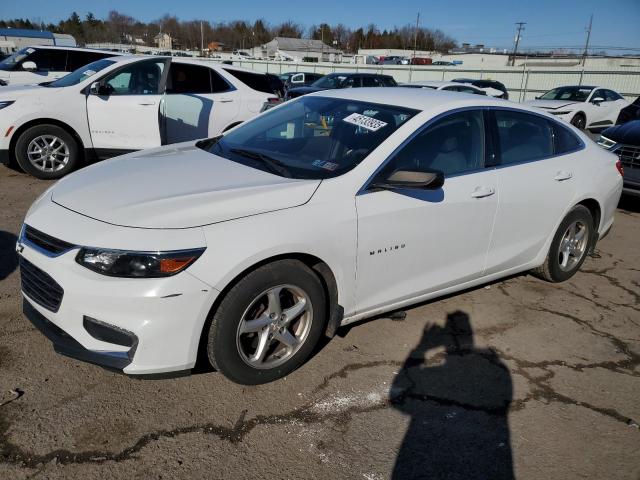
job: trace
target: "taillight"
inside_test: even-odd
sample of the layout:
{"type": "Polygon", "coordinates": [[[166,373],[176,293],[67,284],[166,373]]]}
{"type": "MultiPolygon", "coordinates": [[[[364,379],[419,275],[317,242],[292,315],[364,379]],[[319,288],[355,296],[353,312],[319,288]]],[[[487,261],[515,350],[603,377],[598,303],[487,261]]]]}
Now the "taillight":
{"type": "Polygon", "coordinates": [[[267,102],[273,104],[278,103],[280,102],[280,98],[276,97],[269,97],[267,100],[267,102]]]}
{"type": "Polygon", "coordinates": [[[622,162],[619,159],[616,163],[616,167],[621,176],[625,175],[624,174],[624,170],[622,162]]]}

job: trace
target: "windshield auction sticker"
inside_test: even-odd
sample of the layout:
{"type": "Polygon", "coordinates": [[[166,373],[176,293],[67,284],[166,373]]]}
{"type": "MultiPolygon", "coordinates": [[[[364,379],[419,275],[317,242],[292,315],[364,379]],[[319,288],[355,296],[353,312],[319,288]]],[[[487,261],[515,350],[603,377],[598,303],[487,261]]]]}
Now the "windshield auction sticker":
{"type": "Polygon", "coordinates": [[[343,119],[346,122],[366,129],[374,132],[387,125],[387,123],[377,119],[364,115],[356,113],[353,113],[343,119]]]}

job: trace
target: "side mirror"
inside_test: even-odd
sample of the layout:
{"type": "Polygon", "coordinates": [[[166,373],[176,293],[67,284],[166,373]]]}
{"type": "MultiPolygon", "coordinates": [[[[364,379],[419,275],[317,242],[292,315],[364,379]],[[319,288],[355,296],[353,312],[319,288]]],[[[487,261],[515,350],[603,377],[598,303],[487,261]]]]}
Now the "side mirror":
{"type": "Polygon", "coordinates": [[[26,71],[37,71],[37,66],[35,62],[31,61],[24,61],[26,62],[22,63],[22,69],[26,71]]]}
{"type": "Polygon", "coordinates": [[[91,95],[106,96],[110,95],[111,91],[112,90],[108,87],[110,86],[105,85],[98,81],[96,81],[91,84],[89,88],[89,92],[91,95]]]}
{"type": "Polygon", "coordinates": [[[591,102],[596,105],[600,105],[603,101],[604,103],[604,98],[600,97],[594,97],[591,102]]]}
{"type": "Polygon", "coordinates": [[[444,184],[444,173],[437,170],[426,171],[408,170],[396,170],[385,179],[374,182],[371,186],[375,188],[387,189],[391,190],[396,189],[420,189],[433,190],[441,188],[444,184]]]}

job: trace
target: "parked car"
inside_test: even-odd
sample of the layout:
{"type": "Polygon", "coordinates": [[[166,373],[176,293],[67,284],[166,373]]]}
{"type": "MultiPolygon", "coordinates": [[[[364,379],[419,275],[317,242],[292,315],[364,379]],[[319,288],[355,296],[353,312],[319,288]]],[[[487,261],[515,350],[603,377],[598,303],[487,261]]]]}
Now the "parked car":
{"type": "Polygon", "coordinates": [[[410,60],[410,64],[415,65],[432,65],[432,59],[427,57],[412,57],[410,60]]]}
{"type": "Polygon", "coordinates": [[[283,83],[286,90],[297,87],[302,86],[308,86],[324,76],[323,74],[311,72],[288,72],[278,76],[283,83]]]}
{"type": "Polygon", "coordinates": [[[405,57],[399,56],[384,56],[386,57],[382,58],[379,64],[386,65],[408,65],[409,63],[409,59],[405,57]]]}
{"type": "Polygon", "coordinates": [[[32,84],[52,81],[62,77],[68,73],[73,71],[97,60],[118,55],[117,53],[99,50],[71,47],[49,46],[34,46],[21,49],[0,62],[0,85],[19,85],[32,84]]]}
{"type": "Polygon", "coordinates": [[[449,61],[436,61],[432,62],[433,67],[434,66],[455,66],[458,65],[454,63],[449,61]]]}
{"type": "Polygon", "coordinates": [[[551,90],[533,100],[524,103],[544,110],[569,122],[576,127],[583,130],[601,129],[613,125],[616,121],[621,110],[630,104],[621,95],[614,91],[603,87],[579,85],[581,86],[568,86],[558,87],[551,90]]]}
{"type": "Polygon", "coordinates": [[[500,82],[493,80],[482,80],[463,78],[453,79],[453,82],[463,83],[472,85],[482,89],[490,96],[501,98],[507,100],[509,98],[507,89],[505,85],[500,82]]]}
{"type": "Polygon", "coordinates": [[[400,87],[415,88],[438,90],[451,91],[474,94],[487,96],[487,94],[484,90],[472,85],[462,84],[453,82],[439,81],[416,81],[418,82],[404,83],[399,84],[400,87]]]}
{"type": "Polygon", "coordinates": [[[368,87],[393,87],[398,85],[392,76],[369,73],[333,73],[325,76],[316,81],[309,86],[292,88],[286,92],[285,99],[292,99],[306,94],[324,90],[333,89],[368,87]]]}
{"type": "Polygon", "coordinates": [[[597,240],[611,229],[622,186],[617,157],[597,146],[585,134],[547,114],[484,96],[401,88],[334,90],[306,96],[267,112],[216,138],[135,153],[73,173],[45,192],[29,209],[17,244],[26,316],[51,339],[57,352],[136,375],[192,369],[200,352],[217,371],[242,384],[265,383],[287,375],[309,357],[322,335],[332,335],[342,325],[528,270],[553,283],[572,278],[597,240]]]}
{"type": "Polygon", "coordinates": [[[640,120],[640,96],[634,102],[621,109],[615,124],[619,125],[634,120],[640,120]]]}
{"type": "Polygon", "coordinates": [[[631,195],[640,196],[640,120],[633,120],[624,124],[611,127],[603,131],[598,141],[601,146],[618,156],[622,164],[624,170],[623,175],[624,180],[623,193],[631,195]]]}
{"type": "Polygon", "coordinates": [[[62,177],[87,160],[106,158],[137,150],[217,135],[257,114],[265,101],[274,97],[272,79],[265,74],[191,59],[119,56],[93,62],[58,80],[44,85],[5,87],[0,90],[0,131],[7,132],[0,137],[0,159],[5,163],[15,160],[24,171],[39,178],[50,179],[62,177]]]}

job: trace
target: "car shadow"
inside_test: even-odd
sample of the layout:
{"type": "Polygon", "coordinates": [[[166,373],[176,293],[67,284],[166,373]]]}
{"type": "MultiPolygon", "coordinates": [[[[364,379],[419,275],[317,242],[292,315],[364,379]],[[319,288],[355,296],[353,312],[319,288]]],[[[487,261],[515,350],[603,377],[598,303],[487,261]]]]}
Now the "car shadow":
{"type": "Polygon", "coordinates": [[[512,384],[510,372],[493,350],[475,347],[470,318],[465,312],[458,311],[448,314],[445,326],[427,325],[418,344],[412,351],[395,377],[390,395],[393,407],[411,418],[409,426],[399,450],[391,479],[395,480],[426,479],[481,479],[501,480],[514,479],[508,420],[507,416],[512,399],[512,384]]]}
{"type": "Polygon", "coordinates": [[[17,240],[16,235],[6,231],[0,230],[0,281],[2,281],[15,271],[18,265],[18,257],[15,249],[17,240]]]}
{"type": "Polygon", "coordinates": [[[636,213],[640,213],[640,196],[631,195],[623,194],[620,199],[618,206],[618,208],[626,211],[636,213]]]}

